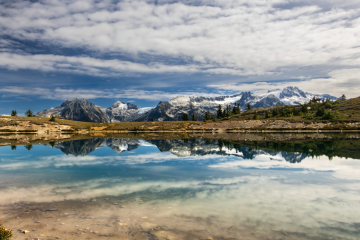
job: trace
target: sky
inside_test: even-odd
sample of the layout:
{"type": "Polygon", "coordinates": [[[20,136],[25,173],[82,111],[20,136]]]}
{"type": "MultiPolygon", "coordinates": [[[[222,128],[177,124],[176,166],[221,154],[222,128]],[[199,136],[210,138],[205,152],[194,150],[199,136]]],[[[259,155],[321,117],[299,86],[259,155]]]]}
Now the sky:
{"type": "Polygon", "coordinates": [[[178,95],[214,96],[235,94],[244,91],[263,93],[269,90],[289,86],[297,86],[303,91],[320,94],[329,94],[338,97],[345,93],[347,97],[357,97],[360,83],[360,0],[184,0],[180,1],[164,0],[78,0],[28,0],[0,0],[0,114],[9,114],[14,108],[21,115],[28,109],[36,112],[58,106],[67,99],[85,98],[102,107],[108,107],[117,100],[134,103],[142,107],[153,107],[160,101],[166,101],[178,95]]]}

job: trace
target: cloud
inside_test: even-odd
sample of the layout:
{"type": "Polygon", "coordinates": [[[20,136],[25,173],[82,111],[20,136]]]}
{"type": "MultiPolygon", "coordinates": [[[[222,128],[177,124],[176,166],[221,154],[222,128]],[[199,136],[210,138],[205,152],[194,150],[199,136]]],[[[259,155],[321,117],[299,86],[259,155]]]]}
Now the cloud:
{"type": "Polygon", "coordinates": [[[96,76],[116,76],[128,73],[171,73],[178,72],[182,73],[184,72],[188,73],[200,71],[197,67],[188,65],[176,66],[165,65],[155,62],[148,65],[118,60],[106,60],[87,57],[76,57],[56,55],[23,55],[12,53],[4,52],[0,54],[0,66],[13,70],[22,69],[27,69],[38,70],[47,72],[52,71],[66,72],[96,76]]]}
{"type": "MultiPolygon", "coordinates": [[[[305,238],[347,238],[354,235],[354,223],[358,218],[358,212],[353,210],[359,205],[360,198],[358,193],[360,185],[356,183],[348,183],[326,178],[309,180],[307,175],[299,175],[295,173],[275,175],[261,175],[255,171],[251,171],[252,176],[226,177],[210,177],[198,179],[189,179],[189,176],[180,176],[175,170],[174,179],[120,178],[96,178],[89,180],[68,180],[54,183],[43,181],[31,186],[23,187],[19,186],[0,189],[0,203],[4,209],[13,209],[14,203],[20,202],[27,203],[39,203],[37,207],[42,208],[41,203],[86,200],[99,197],[111,198],[106,203],[102,200],[94,202],[86,210],[90,216],[95,216],[95,220],[99,218],[106,219],[106,213],[111,210],[110,216],[115,216],[119,214],[123,216],[132,215],[127,221],[136,221],[138,215],[151,217],[152,223],[170,225],[172,230],[194,231],[194,223],[189,221],[196,220],[195,228],[212,229],[205,234],[220,236],[230,234],[238,235],[254,231],[257,237],[264,239],[270,236],[305,236],[305,238]],[[120,196],[125,206],[120,213],[114,213],[114,207],[111,203],[119,200],[109,196],[120,196]],[[182,219],[186,219],[189,223],[178,224],[182,219]],[[140,204],[133,200],[144,199],[140,204]]],[[[57,203],[58,211],[67,212],[66,206],[57,203]]],[[[79,217],[77,213],[68,215],[68,221],[79,217]]],[[[79,206],[86,206],[83,201],[78,201],[79,206]]]]}
{"type": "Polygon", "coordinates": [[[132,62],[113,60],[98,60],[85,57],[46,56],[42,55],[29,56],[1,55],[1,59],[9,59],[10,63],[1,66],[11,69],[28,68],[44,71],[69,71],[100,76],[106,73],[100,69],[110,70],[107,75],[116,74],[120,72],[152,73],[181,72],[203,72],[213,74],[252,75],[267,75],[291,72],[295,69],[315,67],[330,69],[339,69],[347,62],[359,67],[358,61],[360,52],[357,35],[360,30],[359,5],[356,1],[295,1],[276,0],[268,1],[259,0],[253,1],[225,1],[220,0],[204,1],[164,1],[126,0],[116,3],[109,1],[99,3],[92,1],[74,1],[45,0],[40,2],[20,1],[10,2],[0,6],[0,27],[2,34],[18,40],[37,41],[50,46],[84,49],[104,53],[120,53],[130,57],[132,62]],[[156,57],[159,63],[153,63],[147,58],[145,64],[134,63],[134,58],[140,58],[144,55],[156,57]],[[169,61],[173,62],[172,67],[165,63],[169,61]]]}
{"type": "Polygon", "coordinates": [[[311,157],[307,157],[300,162],[295,164],[288,163],[279,153],[277,156],[271,156],[264,154],[262,155],[257,155],[254,159],[248,160],[229,161],[215,164],[209,165],[209,167],[214,168],[226,169],[227,168],[231,169],[244,168],[271,169],[302,169],[305,171],[315,171],[320,172],[322,171],[327,172],[327,171],[331,172],[334,177],[339,179],[360,180],[358,173],[360,167],[360,163],[356,160],[349,160],[344,158],[334,157],[330,162],[328,157],[324,156],[320,156],[315,159],[311,157]],[[272,160],[268,159],[272,157],[272,160]]]}
{"type": "Polygon", "coordinates": [[[150,153],[148,154],[142,154],[126,156],[107,156],[103,157],[87,155],[80,158],[75,156],[69,155],[56,155],[52,156],[40,157],[38,161],[24,161],[21,159],[11,161],[5,158],[2,158],[2,164],[0,165],[0,169],[11,170],[15,170],[32,168],[36,169],[38,168],[57,167],[55,168],[74,166],[80,166],[103,165],[107,166],[132,165],[136,165],[154,163],[161,163],[169,161],[188,161],[211,160],[216,159],[220,160],[224,157],[215,155],[205,156],[188,156],[183,158],[179,158],[179,157],[170,153],[150,153]]]}
{"type": "Polygon", "coordinates": [[[334,96],[339,97],[344,94],[349,97],[359,97],[358,87],[360,84],[360,68],[345,68],[347,69],[335,70],[330,72],[328,78],[320,78],[297,80],[278,82],[265,82],[243,83],[230,82],[226,83],[216,84],[210,84],[206,87],[213,88],[222,90],[233,91],[252,91],[259,94],[267,92],[269,90],[280,88],[284,88],[288,86],[297,86],[302,90],[307,92],[319,94],[329,94],[334,96]]]}
{"type": "Polygon", "coordinates": [[[189,91],[185,92],[169,93],[167,92],[154,90],[128,89],[125,90],[121,89],[109,89],[99,90],[87,89],[55,88],[56,89],[23,87],[7,86],[0,88],[0,94],[3,94],[2,97],[18,97],[29,96],[36,97],[44,99],[61,100],[71,100],[76,98],[95,99],[101,98],[124,99],[128,99],[157,100],[168,100],[175,97],[180,95],[197,96],[202,95],[200,96],[212,97],[217,94],[213,94],[204,92],[195,92],[189,91]]]}

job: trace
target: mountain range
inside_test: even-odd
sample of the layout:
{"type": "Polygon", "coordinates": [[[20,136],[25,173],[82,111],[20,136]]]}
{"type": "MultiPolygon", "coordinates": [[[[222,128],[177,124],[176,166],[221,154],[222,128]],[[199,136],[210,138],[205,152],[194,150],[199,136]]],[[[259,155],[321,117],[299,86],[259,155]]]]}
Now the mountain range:
{"type": "Polygon", "coordinates": [[[38,112],[36,116],[46,117],[57,116],[67,119],[72,120],[92,122],[120,122],[143,121],[175,121],[180,120],[185,112],[190,115],[194,114],[198,120],[203,120],[206,111],[208,111],[215,114],[219,104],[223,106],[229,105],[239,104],[243,112],[249,103],[253,108],[258,108],[278,106],[302,104],[308,102],[314,97],[321,99],[329,98],[336,101],[336,97],[325,94],[322,95],[305,92],[296,87],[285,87],[287,88],[268,91],[266,94],[256,95],[251,92],[242,92],[238,94],[227,96],[210,97],[196,96],[178,96],[168,101],[160,101],[156,107],[141,108],[134,104],[130,103],[125,103],[118,101],[109,107],[105,108],[98,106],[85,99],[76,99],[71,101],[67,100],[61,105],[55,108],[38,112]]]}
{"type": "Polygon", "coordinates": [[[214,155],[232,156],[244,159],[253,159],[260,155],[265,155],[270,156],[270,159],[274,161],[287,161],[291,163],[298,163],[308,156],[307,154],[299,153],[290,153],[267,150],[253,149],[243,146],[238,150],[222,147],[219,141],[211,141],[204,139],[194,139],[186,140],[180,139],[158,140],[149,140],[127,139],[109,138],[107,139],[103,138],[98,138],[94,139],[87,139],[55,143],[54,147],[59,149],[67,155],[81,156],[85,156],[98,149],[106,146],[118,153],[121,153],[125,151],[131,151],[136,149],[143,145],[149,146],[150,145],[155,146],[162,152],[168,152],[179,157],[214,155]]]}

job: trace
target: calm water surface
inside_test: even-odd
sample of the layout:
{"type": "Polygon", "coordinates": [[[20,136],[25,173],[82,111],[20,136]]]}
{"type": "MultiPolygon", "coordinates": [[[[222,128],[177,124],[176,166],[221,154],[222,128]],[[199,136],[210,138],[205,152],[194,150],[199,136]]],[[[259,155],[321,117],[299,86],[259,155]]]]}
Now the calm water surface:
{"type": "Polygon", "coordinates": [[[338,156],[333,150],[338,146],[335,142],[313,143],[299,146],[267,143],[234,144],[226,141],[198,139],[151,140],[131,139],[98,138],[93,139],[53,143],[46,145],[0,147],[0,220],[9,228],[14,229],[14,239],[188,239],[360,239],[360,160],[356,158],[360,151],[355,149],[347,156],[338,156]],[[28,229],[29,233],[24,234],[19,231],[28,229]]]}

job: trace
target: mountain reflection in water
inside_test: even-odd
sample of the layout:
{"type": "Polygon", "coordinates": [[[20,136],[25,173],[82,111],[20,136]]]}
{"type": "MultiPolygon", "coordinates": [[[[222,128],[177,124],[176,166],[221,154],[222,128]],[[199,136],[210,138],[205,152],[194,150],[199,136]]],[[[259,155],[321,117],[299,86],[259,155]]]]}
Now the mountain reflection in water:
{"type": "Polygon", "coordinates": [[[268,150],[254,149],[238,144],[232,144],[227,141],[218,140],[190,139],[155,140],[122,139],[111,139],[113,138],[106,139],[98,138],[96,139],[90,139],[62,142],[57,143],[53,146],[59,149],[67,155],[81,156],[85,156],[98,149],[106,146],[118,153],[121,153],[125,151],[131,151],[147,143],[148,144],[155,146],[162,152],[169,152],[179,157],[200,156],[210,155],[213,154],[227,156],[236,156],[245,159],[253,159],[256,155],[264,154],[275,157],[277,158],[269,158],[275,160],[279,160],[279,155],[285,160],[292,163],[299,162],[310,155],[309,154],[299,153],[291,153],[268,150]]]}
{"type": "Polygon", "coordinates": [[[67,155],[81,156],[85,156],[98,149],[107,146],[117,153],[121,153],[125,151],[131,151],[138,148],[142,145],[149,144],[155,146],[162,152],[169,152],[179,157],[199,156],[203,156],[212,154],[228,156],[237,156],[246,159],[253,159],[255,156],[263,154],[275,157],[270,160],[279,160],[279,156],[291,163],[296,163],[300,162],[305,158],[311,156],[320,156],[324,155],[329,157],[330,159],[335,156],[348,157],[354,157],[353,155],[343,156],[346,151],[343,151],[339,156],[336,152],[336,148],[341,148],[336,141],[315,141],[299,143],[277,142],[235,142],[220,140],[198,139],[181,139],[159,140],[120,139],[114,138],[96,138],[94,139],[88,139],[55,143],[53,146],[59,149],[67,155]]]}
{"type": "Polygon", "coordinates": [[[37,229],[27,234],[27,238],[54,239],[160,239],[358,239],[360,218],[357,210],[360,202],[360,162],[355,156],[359,155],[358,141],[330,141],[268,142],[211,140],[199,138],[189,139],[169,139],[93,138],[83,140],[56,142],[46,145],[7,147],[0,147],[0,218],[6,226],[14,230],[15,239],[24,239],[23,234],[16,229],[37,229]]]}

